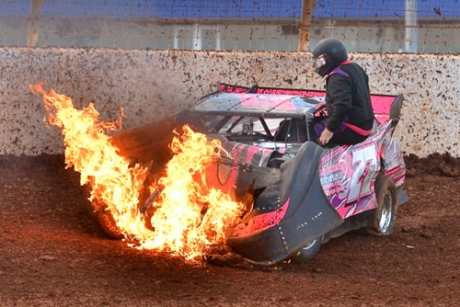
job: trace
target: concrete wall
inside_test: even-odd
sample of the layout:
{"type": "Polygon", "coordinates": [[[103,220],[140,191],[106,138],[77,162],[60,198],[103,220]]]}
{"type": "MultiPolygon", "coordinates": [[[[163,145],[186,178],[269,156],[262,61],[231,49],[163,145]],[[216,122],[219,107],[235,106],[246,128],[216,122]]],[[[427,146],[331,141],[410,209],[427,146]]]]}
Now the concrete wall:
{"type": "MultiPolygon", "coordinates": [[[[120,106],[125,110],[124,128],[128,128],[148,123],[167,116],[192,104],[201,96],[215,90],[218,82],[248,85],[257,83],[262,86],[323,89],[323,81],[309,68],[309,53],[220,52],[194,51],[159,51],[95,49],[54,49],[2,48],[0,54],[0,154],[30,155],[62,153],[64,149],[60,129],[46,126],[43,120],[45,113],[41,97],[32,93],[27,85],[43,81],[47,83],[45,88],[70,96],[78,109],[93,101],[103,120],[114,121],[120,114],[120,106]]],[[[396,94],[403,93],[406,98],[401,121],[395,134],[405,155],[412,153],[422,157],[437,152],[441,153],[448,152],[454,156],[460,156],[460,109],[458,99],[460,95],[460,55],[368,54],[351,54],[351,59],[361,64],[369,74],[371,91],[380,94],[396,94]]]]}

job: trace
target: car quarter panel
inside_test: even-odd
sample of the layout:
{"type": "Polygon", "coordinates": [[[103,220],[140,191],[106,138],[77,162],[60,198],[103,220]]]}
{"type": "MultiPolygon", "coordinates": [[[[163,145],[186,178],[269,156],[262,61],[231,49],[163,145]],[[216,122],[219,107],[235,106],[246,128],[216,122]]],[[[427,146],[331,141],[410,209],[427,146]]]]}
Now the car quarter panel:
{"type": "Polygon", "coordinates": [[[394,141],[391,137],[392,131],[391,122],[387,122],[386,124],[376,127],[368,139],[361,143],[350,146],[346,145],[328,150],[321,159],[320,174],[322,187],[331,204],[344,219],[362,212],[376,208],[377,204],[374,187],[375,179],[383,166],[386,174],[391,177],[399,187],[404,180],[405,168],[402,154],[394,141]]]}

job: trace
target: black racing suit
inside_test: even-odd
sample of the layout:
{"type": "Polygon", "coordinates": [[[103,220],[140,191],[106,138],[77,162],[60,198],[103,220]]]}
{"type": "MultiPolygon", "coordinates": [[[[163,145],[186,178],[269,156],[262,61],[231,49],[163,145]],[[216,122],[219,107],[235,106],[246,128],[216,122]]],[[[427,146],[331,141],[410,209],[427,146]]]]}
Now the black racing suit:
{"type": "Polygon", "coordinates": [[[328,117],[325,126],[334,134],[330,141],[330,145],[337,144],[355,144],[364,141],[370,133],[374,124],[374,115],[371,103],[368,79],[367,75],[362,67],[355,63],[347,61],[340,66],[332,71],[326,78],[326,107],[328,111],[328,117]]]}

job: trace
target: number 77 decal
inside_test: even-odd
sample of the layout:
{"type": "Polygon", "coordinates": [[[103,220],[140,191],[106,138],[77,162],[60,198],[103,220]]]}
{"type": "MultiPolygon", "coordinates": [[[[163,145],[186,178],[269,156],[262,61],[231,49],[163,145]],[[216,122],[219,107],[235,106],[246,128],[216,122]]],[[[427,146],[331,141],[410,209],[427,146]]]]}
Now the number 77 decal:
{"type": "Polygon", "coordinates": [[[347,202],[351,203],[357,200],[362,197],[371,193],[373,188],[372,184],[372,180],[374,176],[375,172],[379,171],[379,166],[377,160],[376,150],[374,146],[370,146],[356,149],[352,152],[352,163],[351,168],[352,172],[350,185],[350,189],[347,202]]]}

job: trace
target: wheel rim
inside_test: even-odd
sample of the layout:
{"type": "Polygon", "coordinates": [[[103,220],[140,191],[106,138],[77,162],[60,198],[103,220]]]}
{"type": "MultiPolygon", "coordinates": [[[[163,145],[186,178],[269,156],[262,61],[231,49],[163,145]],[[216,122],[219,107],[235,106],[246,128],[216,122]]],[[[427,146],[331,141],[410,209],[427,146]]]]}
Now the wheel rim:
{"type": "Polygon", "coordinates": [[[384,202],[380,216],[379,227],[381,232],[386,232],[388,229],[391,223],[392,213],[393,215],[392,208],[392,197],[391,192],[387,190],[385,194],[384,201],[384,202]]]}

